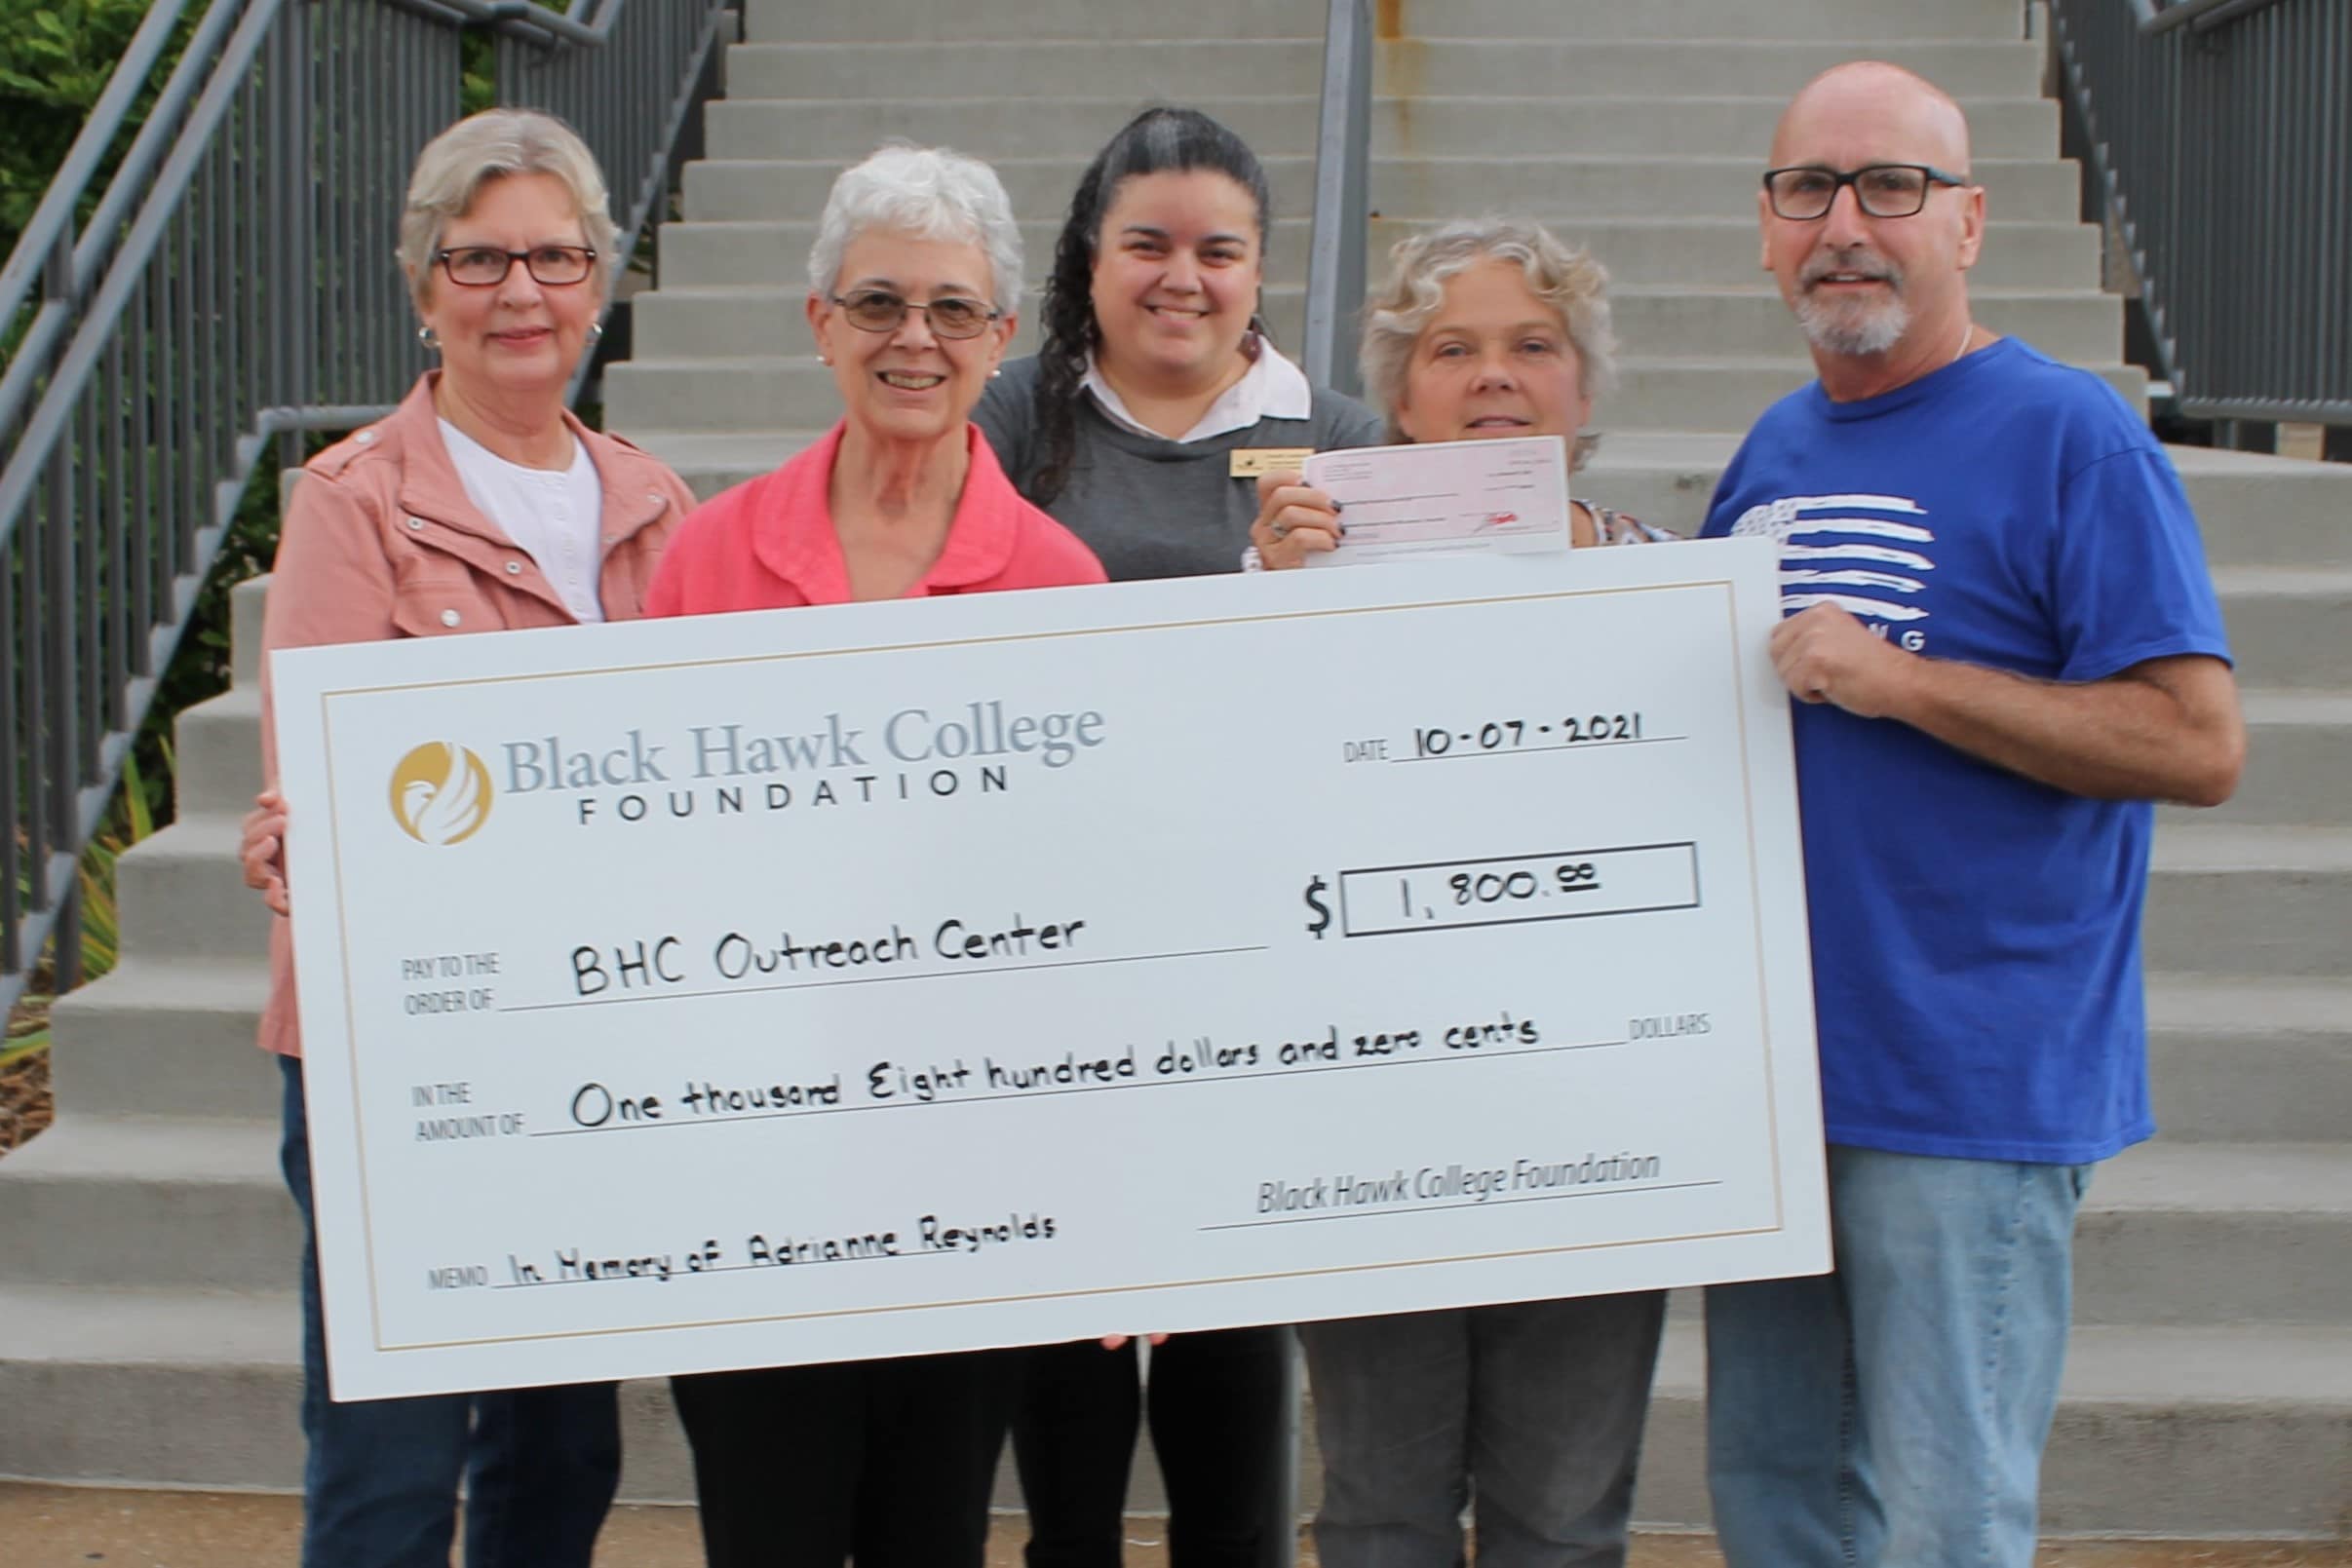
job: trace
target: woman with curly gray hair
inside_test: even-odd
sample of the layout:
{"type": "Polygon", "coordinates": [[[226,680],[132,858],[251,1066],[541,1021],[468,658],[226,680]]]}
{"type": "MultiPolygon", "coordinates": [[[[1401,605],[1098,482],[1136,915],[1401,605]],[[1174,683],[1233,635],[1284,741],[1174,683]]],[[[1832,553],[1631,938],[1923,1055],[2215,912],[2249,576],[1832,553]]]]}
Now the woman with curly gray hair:
{"type": "MultiPolygon", "coordinates": [[[[1596,402],[1612,384],[1614,349],[1604,269],[1588,252],[1564,244],[1539,224],[1509,217],[1453,221],[1407,238],[1393,248],[1391,277],[1368,304],[1361,358],[1368,398],[1385,417],[1391,441],[1419,442],[1553,435],[1569,443],[1571,468],[1580,468],[1599,440],[1586,431],[1596,402]]],[[[1252,538],[1264,566],[1275,569],[1299,565],[1308,555],[1339,548],[1339,516],[1329,496],[1291,474],[1270,475],[1260,481],[1265,503],[1252,538]]],[[[1581,500],[1571,504],[1571,538],[1578,547],[1644,542],[1673,536],[1600,505],[1581,500]]]]}
{"type": "MultiPolygon", "coordinates": [[[[1462,1510],[1475,1499],[1478,1560],[1483,1568],[1597,1568],[1623,1564],[1637,1464],[1664,1311],[1663,1291],[1642,1292],[1302,1323],[1326,1477],[1315,1532],[1324,1568],[1439,1568],[1463,1561],[1462,1510]]],[[[1557,435],[1579,464],[1594,442],[1584,432],[1596,398],[1609,385],[1613,346],[1602,267],[1533,222],[1492,218],[1453,222],[1405,240],[1392,250],[1392,276],[1368,308],[1362,358],[1368,391],[1397,440],[1422,442],[1557,435]]],[[[1296,566],[1308,552],[1339,547],[1338,518],[1327,496],[1289,478],[1274,481],[1257,544],[1269,567],[1296,566]]],[[[1570,523],[1578,547],[1671,537],[1594,503],[1574,502],[1570,523]]]]}

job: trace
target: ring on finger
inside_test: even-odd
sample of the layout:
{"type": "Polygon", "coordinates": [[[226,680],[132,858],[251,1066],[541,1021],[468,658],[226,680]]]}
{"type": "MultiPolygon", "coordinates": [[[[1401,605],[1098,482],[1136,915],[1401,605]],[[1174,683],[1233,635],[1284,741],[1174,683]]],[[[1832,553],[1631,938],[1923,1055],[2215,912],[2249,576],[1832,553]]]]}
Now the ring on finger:
{"type": "Polygon", "coordinates": [[[1270,525],[1270,531],[1276,540],[1286,539],[1292,530],[1287,522],[1278,519],[1270,525]]]}

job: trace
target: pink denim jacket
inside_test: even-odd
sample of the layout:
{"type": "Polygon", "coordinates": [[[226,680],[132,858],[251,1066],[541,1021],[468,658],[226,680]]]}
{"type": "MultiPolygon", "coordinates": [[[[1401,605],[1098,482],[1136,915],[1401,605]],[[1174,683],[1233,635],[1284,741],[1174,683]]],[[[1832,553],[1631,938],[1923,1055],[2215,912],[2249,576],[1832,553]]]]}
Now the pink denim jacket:
{"type": "MultiPolygon", "coordinates": [[[[267,654],[281,648],[574,624],[574,619],[531,556],[512,543],[470,500],[438,430],[434,371],[424,376],[396,411],[312,458],[291,493],[266,604],[262,691],[264,779],[275,788],[277,772],[267,654]]],[[[566,413],[566,421],[590,453],[602,486],[600,600],[609,621],[636,619],[670,534],[693,505],[692,493],[670,468],[622,440],[590,431],[566,413]]],[[[258,1032],[261,1047],[283,1054],[300,1055],[289,922],[274,916],[270,936],[271,988],[258,1032]]],[[[289,868],[289,895],[299,897],[296,866],[289,868]]]]}

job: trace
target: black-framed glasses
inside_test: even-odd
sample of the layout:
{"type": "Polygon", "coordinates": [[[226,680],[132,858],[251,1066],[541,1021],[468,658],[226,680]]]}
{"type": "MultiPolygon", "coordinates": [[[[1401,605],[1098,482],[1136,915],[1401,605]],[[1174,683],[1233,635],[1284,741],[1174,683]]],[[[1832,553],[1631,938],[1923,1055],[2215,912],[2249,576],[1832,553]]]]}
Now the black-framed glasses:
{"type": "Polygon", "coordinates": [[[433,257],[452,283],[475,287],[497,286],[505,280],[515,262],[521,262],[532,279],[544,287],[561,287],[579,284],[589,278],[598,254],[593,248],[566,246],[542,246],[523,250],[511,250],[490,247],[461,247],[439,249],[433,257]]]}
{"type": "Polygon", "coordinates": [[[1923,210],[1932,186],[1967,187],[1969,178],[1924,164],[1875,164],[1841,172],[1817,165],[1767,170],[1762,180],[1773,212],[1783,219],[1800,221],[1820,219],[1828,214],[1840,188],[1851,185],[1864,214],[1883,218],[1911,217],[1923,210]]]}
{"type": "Polygon", "coordinates": [[[935,299],[927,303],[912,302],[885,289],[868,289],[831,298],[853,327],[871,332],[896,331],[911,309],[924,311],[933,335],[945,339],[969,339],[981,335],[1000,315],[981,301],[953,296],[935,299]]]}

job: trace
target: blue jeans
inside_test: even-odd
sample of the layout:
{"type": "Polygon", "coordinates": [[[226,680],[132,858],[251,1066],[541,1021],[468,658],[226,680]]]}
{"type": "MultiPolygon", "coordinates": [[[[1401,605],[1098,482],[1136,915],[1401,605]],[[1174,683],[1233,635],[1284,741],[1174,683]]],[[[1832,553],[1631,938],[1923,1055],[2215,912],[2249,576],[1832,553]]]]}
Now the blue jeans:
{"type": "Polygon", "coordinates": [[[2091,1166],[1929,1158],[1832,1145],[1827,1159],[1835,1272],[1826,1276],[1714,1286],[1708,1293],[1710,1478],[1719,1543],[1731,1568],[2029,1568],[2033,1559],[2040,1458],[2055,1412],[2069,1322],[2072,1230],[2091,1166]]]}
{"type": "Polygon", "coordinates": [[[1335,1320],[1301,1325],[1325,1467],[1324,1496],[1314,1530],[1325,1568],[1456,1568],[1463,1560],[1461,1511],[1475,1494],[1479,1568],[1616,1568],[1624,1563],[1635,1475],[1664,1311],[1664,1294],[1655,1291],[1335,1320]]]}
{"type": "Polygon", "coordinates": [[[448,1568],[460,1483],[466,1486],[466,1560],[471,1568],[590,1568],[595,1539],[617,1487],[620,1452],[615,1386],[609,1383],[335,1403],[328,1399],[301,1061],[286,1057],[282,1166],[305,1224],[302,1281],[304,1386],[301,1418],[307,1442],[304,1568],[448,1568]]]}

